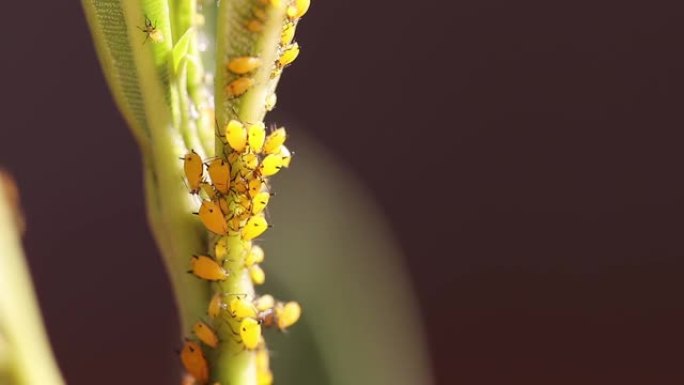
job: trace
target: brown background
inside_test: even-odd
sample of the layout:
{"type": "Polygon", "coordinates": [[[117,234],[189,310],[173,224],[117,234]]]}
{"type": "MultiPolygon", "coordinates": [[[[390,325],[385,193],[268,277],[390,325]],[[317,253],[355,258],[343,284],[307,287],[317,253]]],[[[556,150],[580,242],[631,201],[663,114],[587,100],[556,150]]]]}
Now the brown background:
{"type": "MultiPolygon", "coordinates": [[[[297,34],[304,53],[281,83],[275,119],[286,110],[361,177],[383,209],[408,258],[427,328],[436,376],[439,384],[683,384],[684,208],[682,106],[683,65],[682,10],[678,1],[440,1],[436,0],[383,2],[318,0],[297,34]]],[[[16,174],[22,189],[30,229],[26,241],[50,336],[69,384],[174,383],[176,325],[164,275],[145,222],[138,152],[106,90],[77,1],[15,1],[4,4],[0,26],[3,122],[0,131],[0,163],[16,174]]]]}

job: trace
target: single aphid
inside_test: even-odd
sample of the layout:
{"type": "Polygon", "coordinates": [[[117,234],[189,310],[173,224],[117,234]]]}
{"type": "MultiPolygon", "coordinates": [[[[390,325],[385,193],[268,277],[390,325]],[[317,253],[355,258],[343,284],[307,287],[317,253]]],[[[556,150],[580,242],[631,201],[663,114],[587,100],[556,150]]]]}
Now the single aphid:
{"type": "Polygon", "coordinates": [[[230,229],[234,232],[238,232],[241,228],[241,225],[242,219],[238,216],[235,215],[228,220],[228,225],[230,229]]]}
{"type": "Polygon", "coordinates": [[[242,178],[236,178],[236,180],[234,184],[233,185],[235,191],[241,194],[245,193],[249,190],[249,186],[247,181],[246,181],[242,178]]]}
{"type": "Polygon", "coordinates": [[[260,310],[256,317],[257,321],[265,327],[276,327],[282,332],[297,322],[301,315],[301,306],[294,300],[283,305],[282,303],[278,303],[273,307],[260,310]]]}
{"type": "Polygon", "coordinates": [[[209,326],[205,323],[201,321],[197,321],[193,326],[193,332],[199,339],[201,341],[208,346],[215,348],[218,346],[219,341],[216,332],[209,326]]]}
{"type": "Polygon", "coordinates": [[[253,239],[261,235],[268,228],[268,224],[264,216],[260,215],[249,218],[249,219],[242,230],[242,239],[248,241],[253,239]]]}
{"type": "Polygon", "coordinates": [[[292,43],[293,39],[294,39],[296,27],[294,23],[292,22],[287,22],[283,27],[281,34],[280,44],[283,46],[287,46],[292,43]]]}
{"type": "Polygon", "coordinates": [[[267,111],[271,111],[275,108],[277,101],[277,96],[275,92],[273,92],[266,97],[265,102],[265,108],[267,111]]]}
{"type": "Polygon", "coordinates": [[[231,176],[229,164],[222,159],[218,158],[210,162],[208,166],[208,173],[212,181],[215,188],[222,194],[228,194],[229,189],[230,185],[230,176],[231,176]]]}
{"type": "Polygon", "coordinates": [[[282,159],[282,166],[286,168],[288,168],[289,167],[291,162],[292,154],[286,146],[282,145],[280,148],[280,152],[279,152],[282,159]]]}
{"type": "Polygon", "coordinates": [[[255,33],[261,32],[263,29],[263,23],[257,19],[253,19],[248,22],[246,26],[249,31],[255,33]]]}
{"type": "Polygon", "coordinates": [[[213,200],[217,198],[216,190],[212,184],[210,183],[205,182],[201,182],[200,185],[200,190],[204,195],[204,197],[213,200]]]}
{"type": "Polygon", "coordinates": [[[265,294],[257,298],[254,302],[254,304],[256,308],[259,312],[262,312],[275,306],[275,300],[273,296],[269,294],[265,294]]]}
{"type": "Polygon", "coordinates": [[[243,152],[245,150],[247,142],[247,130],[244,125],[240,122],[234,119],[229,121],[225,128],[225,137],[228,143],[233,150],[239,153],[243,152]]]}
{"type": "Polygon", "coordinates": [[[279,67],[284,67],[293,63],[300,53],[300,49],[299,44],[295,42],[284,49],[281,54],[278,60],[279,67]]]}
{"type": "Polygon", "coordinates": [[[240,320],[248,317],[255,318],[257,314],[257,310],[253,304],[245,300],[239,296],[235,296],[230,302],[229,307],[230,313],[232,317],[240,320]]]}
{"type": "Polygon", "coordinates": [[[242,95],[254,85],[254,79],[250,77],[241,77],[234,80],[226,86],[226,92],[228,96],[233,97],[238,97],[242,95]]]}
{"type": "Polygon", "coordinates": [[[186,340],[183,348],[181,351],[181,360],[184,367],[187,372],[194,377],[198,385],[206,384],[209,378],[209,368],[208,363],[199,345],[192,341],[186,340]]]}
{"type": "Polygon", "coordinates": [[[248,189],[250,196],[255,197],[259,192],[260,194],[263,185],[263,181],[262,179],[258,177],[253,177],[255,178],[250,179],[248,183],[248,189]]]}
{"type": "Polygon", "coordinates": [[[251,72],[258,68],[261,64],[261,60],[257,57],[244,56],[242,57],[237,57],[230,60],[227,67],[230,71],[238,75],[246,74],[251,72]]]}
{"type": "Polygon", "coordinates": [[[264,123],[260,122],[258,123],[250,124],[247,129],[248,131],[248,142],[251,150],[257,153],[261,152],[265,143],[266,131],[264,123]]]}
{"type": "Polygon", "coordinates": [[[277,173],[284,167],[284,162],[282,156],[279,154],[270,154],[265,157],[262,161],[260,167],[259,165],[260,175],[267,177],[275,175],[277,173]]]}
{"type": "Polygon", "coordinates": [[[270,74],[270,79],[274,79],[282,75],[283,68],[277,65],[275,65],[270,74]]]}
{"type": "Polygon", "coordinates": [[[280,146],[282,146],[286,140],[287,136],[286,131],[284,127],[280,127],[269,134],[266,139],[264,144],[263,151],[266,154],[272,154],[280,152],[280,146]]]}
{"type": "Polygon", "coordinates": [[[182,158],[184,161],[184,171],[187,182],[190,189],[190,192],[194,194],[199,192],[200,185],[203,180],[203,166],[201,157],[193,150],[192,150],[182,158]]]}
{"type": "Polygon", "coordinates": [[[230,274],[220,264],[210,257],[201,255],[193,255],[191,262],[192,269],[189,271],[199,278],[210,281],[218,281],[225,280],[230,274]]]}
{"type": "Polygon", "coordinates": [[[222,212],[218,203],[214,201],[203,201],[201,205],[198,213],[201,221],[207,229],[213,233],[220,235],[224,235],[228,233],[228,226],[225,218],[223,212],[222,212]]]}
{"type": "Polygon", "coordinates": [[[248,268],[248,273],[249,271],[250,278],[255,285],[262,285],[265,281],[265,273],[263,269],[257,264],[254,264],[248,268]]]}
{"type": "Polygon", "coordinates": [[[259,345],[261,334],[261,325],[256,319],[252,318],[246,318],[241,321],[239,334],[246,349],[251,350],[256,349],[259,345]]]}
{"type": "Polygon", "coordinates": [[[269,369],[270,365],[270,356],[268,350],[263,346],[259,346],[256,352],[256,363],[257,371],[264,371],[269,369]]]}
{"type": "Polygon", "coordinates": [[[258,370],[257,373],[257,385],[272,385],[273,383],[273,374],[271,370],[269,369],[265,369],[267,370],[258,370]]]}
{"type": "Polygon", "coordinates": [[[148,39],[155,43],[160,43],[164,41],[164,36],[161,30],[157,29],[156,25],[152,23],[152,21],[145,15],[145,28],[136,27],[146,34],[145,39],[143,43],[144,45],[148,39]]]}
{"type": "Polygon", "coordinates": [[[241,163],[242,167],[240,172],[243,177],[248,175],[258,167],[259,160],[256,154],[252,153],[247,153],[241,157],[241,163]]]}
{"type": "Polygon", "coordinates": [[[305,15],[308,10],[310,6],[310,0],[295,0],[294,4],[289,6],[286,11],[288,18],[295,19],[300,18],[305,15]]]}
{"type": "Polygon", "coordinates": [[[257,194],[252,200],[251,209],[251,214],[255,215],[259,214],[264,211],[269,201],[271,195],[267,192],[261,192],[257,194]]]}
{"type": "Polygon", "coordinates": [[[208,310],[208,315],[213,319],[217,317],[220,313],[220,311],[226,306],[223,302],[223,293],[215,293],[212,297],[209,303],[208,310]]]}
{"type": "Polygon", "coordinates": [[[253,6],[252,12],[256,18],[263,22],[265,22],[267,18],[267,15],[265,10],[257,6],[255,6],[254,8],[253,6]]]}
{"type": "Polygon", "coordinates": [[[301,315],[301,307],[298,303],[294,301],[290,301],[283,306],[278,312],[278,316],[277,325],[280,330],[284,330],[296,323],[299,319],[301,315]]]}
{"type": "MultiPolygon", "coordinates": [[[[225,259],[228,254],[228,241],[227,237],[222,237],[216,242],[215,249],[215,254],[217,261],[221,262],[225,259]]],[[[225,198],[221,200],[225,202],[225,198]]]]}
{"type": "Polygon", "coordinates": [[[231,212],[230,205],[228,199],[228,197],[224,196],[220,198],[219,197],[218,201],[220,209],[222,213],[229,213],[231,212]]]}
{"type": "Polygon", "coordinates": [[[253,245],[245,259],[245,266],[248,267],[263,262],[265,257],[265,253],[261,247],[257,245],[253,245]]]}

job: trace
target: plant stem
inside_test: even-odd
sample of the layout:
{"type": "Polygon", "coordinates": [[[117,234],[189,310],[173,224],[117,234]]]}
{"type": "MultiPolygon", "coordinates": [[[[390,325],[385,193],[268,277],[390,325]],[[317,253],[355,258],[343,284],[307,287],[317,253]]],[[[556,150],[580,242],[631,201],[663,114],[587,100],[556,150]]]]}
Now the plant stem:
{"type": "Polygon", "coordinates": [[[7,355],[11,376],[16,384],[32,385],[36,384],[59,385],[64,383],[52,354],[46,333],[42,324],[40,312],[32,285],[29,271],[22,250],[19,235],[15,226],[14,217],[4,188],[0,184],[0,334],[0,344],[7,355]]]}

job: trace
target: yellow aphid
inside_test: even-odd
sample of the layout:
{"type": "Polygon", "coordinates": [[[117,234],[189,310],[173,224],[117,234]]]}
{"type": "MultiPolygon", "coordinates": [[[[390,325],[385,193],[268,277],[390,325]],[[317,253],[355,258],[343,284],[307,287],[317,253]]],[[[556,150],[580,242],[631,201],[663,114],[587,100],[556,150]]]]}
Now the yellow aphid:
{"type": "Polygon", "coordinates": [[[239,334],[246,349],[251,350],[255,349],[259,344],[260,339],[261,335],[261,326],[257,320],[253,318],[246,318],[242,320],[240,326],[240,330],[239,334]]]}
{"type": "Polygon", "coordinates": [[[254,178],[249,180],[248,185],[249,192],[250,196],[254,197],[261,191],[263,184],[263,182],[261,178],[256,177],[254,178]]]}
{"type": "Polygon", "coordinates": [[[260,20],[262,21],[266,21],[267,17],[267,15],[264,9],[258,7],[254,7],[252,10],[255,17],[260,20]]]}
{"type": "Polygon", "coordinates": [[[223,213],[227,213],[231,212],[229,202],[228,204],[228,200],[226,197],[222,197],[218,199],[219,206],[221,210],[223,213]]]}
{"type": "Polygon", "coordinates": [[[207,256],[199,255],[194,255],[191,261],[192,270],[191,271],[194,275],[202,279],[210,281],[217,281],[224,280],[230,275],[227,271],[213,259],[207,256]]]}
{"type": "Polygon", "coordinates": [[[269,0],[270,5],[274,7],[280,7],[282,0],[269,0]]]}
{"type": "Polygon", "coordinates": [[[278,60],[278,64],[282,67],[284,67],[290,64],[295,61],[298,56],[300,52],[299,44],[295,42],[284,49],[280,56],[278,60]]]}
{"type": "Polygon", "coordinates": [[[239,231],[240,230],[241,220],[238,216],[232,216],[228,221],[228,225],[231,230],[235,232],[239,231]]]}
{"type": "Polygon", "coordinates": [[[223,299],[222,301],[223,296],[222,293],[215,293],[211,299],[209,303],[208,310],[208,315],[213,319],[217,317],[220,313],[220,311],[224,308],[223,299]]]}
{"type": "Polygon", "coordinates": [[[257,19],[253,19],[248,22],[246,26],[249,31],[254,33],[261,32],[263,29],[263,23],[257,19]]]}
{"type": "Polygon", "coordinates": [[[242,195],[237,199],[239,199],[238,204],[241,208],[245,210],[249,209],[251,205],[251,201],[250,200],[247,196],[242,195]]]}
{"type": "Polygon", "coordinates": [[[254,245],[250,250],[246,258],[245,259],[245,266],[248,267],[263,262],[264,258],[265,255],[263,250],[260,246],[256,245],[254,245]]]}
{"type": "Polygon", "coordinates": [[[254,301],[254,304],[257,310],[260,312],[273,308],[275,305],[275,300],[273,296],[271,295],[267,294],[261,296],[254,301]]]}
{"type": "Polygon", "coordinates": [[[292,43],[293,40],[295,35],[295,30],[296,28],[294,23],[293,22],[289,22],[284,25],[282,30],[281,33],[281,37],[280,42],[282,46],[286,46],[292,43]]]}
{"type": "Polygon", "coordinates": [[[265,273],[263,269],[257,264],[254,264],[248,268],[249,274],[253,284],[258,285],[262,285],[265,281],[265,273]]]}
{"type": "Polygon", "coordinates": [[[225,126],[225,136],[228,143],[233,150],[237,152],[242,152],[245,150],[247,142],[247,130],[244,125],[240,122],[236,120],[232,120],[225,126]]]}
{"type": "Polygon", "coordinates": [[[232,316],[237,319],[243,319],[248,317],[255,318],[257,313],[256,309],[253,304],[239,297],[234,297],[230,302],[229,308],[232,316]]]}
{"type": "Polygon", "coordinates": [[[271,72],[270,75],[270,79],[274,79],[278,77],[282,74],[282,67],[276,66],[275,66],[271,72]]]}
{"type": "Polygon", "coordinates": [[[209,378],[209,367],[206,359],[199,345],[194,342],[186,340],[183,348],[181,352],[181,361],[186,371],[195,378],[197,384],[206,384],[209,378]]]}
{"type": "Polygon", "coordinates": [[[221,158],[213,160],[208,167],[208,172],[211,179],[215,188],[222,194],[227,194],[229,190],[230,184],[230,167],[228,163],[221,158]]]}
{"type": "Polygon", "coordinates": [[[310,0],[295,0],[294,5],[288,6],[287,11],[287,16],[293,19],[301,18],[308,10],[310,6],[310,0]]]}
{"type": "Polygon", "coordinates": [[[284,126],[275,130],[268,135],[266,139],[264,144],[263,151],[265,154],[269,154],[278,153],[280,150],[280,146],[282,146],[286,139],[287,135],[284,126]]]}
{"type": "Polygon", "coordinates": [[[261,60],[257,57],[244,56],[242,57],[237,57],[230,60],[227,67],[230,71],[236,74],[241,75],[251,72],[258,68],[261,64],[261,60]]]}
{"type": "Polygon", "coordinates": [[[257,168],[259,161],[259,160],[256,154],[252,153],[248,153],[243,156],[241,160],[242,160],[242,164],[243,168],[241,170],[241,174],[246,175],[257,168]]]}
{"type": "Polygon", "coordinates": [[[264,210],[268,203],[271,195],[267,192],[261,192],[256,194],[252,201],[252,208],[251,212],[255,215],[260,214],[264,210]]]}
{"type": "Polygon", "coordinates": [[[234,187],[235,191],[236,191],[241,194],[243,194],[247,192],[249,188],[248,186],[248,182],[247,182],[243,179],[239,179],[235,182],[234,187]]]}
{"type": "Polygon", "coordinates": [[[270,358],[268,350],[264,346],[259,346],[256,352],[256,365],[257,371],[265,371],[269,369],[270,363],[270,358]]]}
{"type": "Polygon", "coordinates": [[[160,43],[164,41],[164,36],[161,30],[157,29],[156,25],[153,25],[152,21],[149,18],[145,17],[145,28],[137,27],[142,31],[147,34],[143,43],[144,44],[148,39],[155,43],[160,43]]]}
{"type": "Polygon", "coordinates": [[[284,167],[283,159],[280,154],[270,154],[263,159],[260,167],[260,171],[261,175],[268,177],[274,175],[280,171],[280,169],[284,167]]]}
{"type": "Polygon", "coordinates": [[[258,123],[250,124],[247,129],[248,131],[248,142],[251,149],[259,154],[262,150],[264,145],[266,133],[265,127],[264,123],[260,122],[258,123]]]}
{"type": "Polygon", "coordinates": [[[296,323],[299,319],[301,315],[301,306],[297,302],[291,301],[284,305],[283,309],[279,309],[278,314],[277,321],[279,329],[283,330],[291,326],[296,323]]]}
{"type": "MultiPolygon", "coordinates": [[[[236,152],[231,152],[228,156],[227,158],[229,163],[232,164],[236,164],[239,158],[240,158],[240,154],[236,152]]],[[[232,170],[233,174],[237,173],[236,172],[236,170],[232,170]]]]}
{"type": "Polygon", "coordinates": [[[283,167],[287,168],[290,166],[292,155],[288,148],[284,145],[280,147],[280,151],[279,153],[282,159],[282,163],[283,167]]]}
{"type": "Polygon", "coordinates": [[[223,213],[220,208],[219,204],[214,201],[203,201],[199,210],[199,216],[201,221],[208,230],[216,234],[223,235],[227,234],[228,228],[226,220],[223,213]]]}
{"type": "Polygon", "coordinates": [[[269,385],[273,384],[273,374],[270,369],[267,369],[263,370],[258,370],[257,373],[257,385],[269,385]]]}
{"type": "Polygon", "coordinates": [[[234,80],[226,86],[226,92],[228,96],[234,97],[238,97],[242,95],[250,88],[254,85],[254,79],[250,77],[241,77],[234,80]]]}
{"type": "Polygon", "coordinates": [[[250,218],[247,222],[245,226],[242,230],[242,236],[243,240],[251,240],[257,237],[263,233],[268,228],[268,224],[266,220],[263,216],[255,216],[250,218]]]}
{"type": "Polygon", "coordinates": [[[216,191],[213,185],[209,183],[203,182],[201,183],[200,184],[200,190],[203,192],[205,196],[211,200],[214,200],[216,197],[216,191]]]}
{"type": "Polygon", "coordinates": [[[193,149],[189,153],[184,156],[184,171],[191,193],[196,193],[198,192],[203,179],[203,167],[201,158],[193,149]]]}
{"type": "Polygon", "coordinates": [[[223,261],[226,257],[228,253],[228,248],[227,244],[228,238],[226,237],[222,237],[216,242],[215,249],[215,255],[218,261],[223,261]]]}
{"type": "Polygon", "coordinates": [[[219,341],[217,336],[214,330],[205,323],[201,321],[197,321],[193,326],[193,331],[198,338],[204,343],[208,346],[215,348],[218,346],[219,341]]]}
{"type": "Polygon", "coordinates": [[[265,108],[267,111],[271,111],[275,108],[277,100],[277,96],[275,92],[268,95],[265,100],[265,108]]]}

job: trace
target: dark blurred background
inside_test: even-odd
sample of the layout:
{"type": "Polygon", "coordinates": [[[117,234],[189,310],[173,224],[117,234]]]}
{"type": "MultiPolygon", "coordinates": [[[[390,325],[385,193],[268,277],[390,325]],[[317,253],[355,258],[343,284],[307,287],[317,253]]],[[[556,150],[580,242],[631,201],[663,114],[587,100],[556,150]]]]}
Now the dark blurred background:
{"type": "MultiPolygon", "coordinates": [[[[291,115],[365,183],[384,213],[405,255],[424,319],[436,379],[439,384],[683,384],[684,264],[684,183],[680,176],[684,170],[682,8],[679,1],[508,1],[500,0],[449,2],[435,0],[383,2],[316,0],[297,33],[304,52],[280,83],[278,108],[269,118],[291,115]]],[[[177,359],[173,352],[178,331],[171,297],[145,218],[138,150],[105,86],[78,1],[14,2],[4,4],[4,22],[0,22],[3,126],[0,130],[0,163],[14,173],[20,185],[29,228],[25,241],[49,333],[61,366],[69,384],[172,383],[177,359]]]]}

